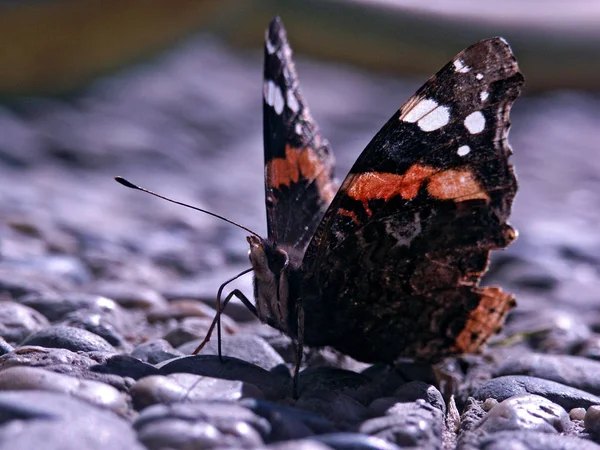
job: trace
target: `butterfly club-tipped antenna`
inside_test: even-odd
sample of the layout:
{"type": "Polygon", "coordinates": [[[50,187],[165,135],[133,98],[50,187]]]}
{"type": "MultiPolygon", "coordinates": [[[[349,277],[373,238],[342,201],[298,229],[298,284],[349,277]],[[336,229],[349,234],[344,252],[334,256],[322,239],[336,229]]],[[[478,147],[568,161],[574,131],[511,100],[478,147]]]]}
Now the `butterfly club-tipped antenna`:
{"type": "MultiPolygon", "coordinates": [[[[244,275],[252,271],[254,268],[248,268],[225,282],[220,286],[217,295],[215,316],[204,339],[192,354],[197,355],[209,341],[216,325],[217,328],[218,352],[219,359],[223,361],[222,355],[221,336],[221,315],[229,301],[235,296],[246,306],[251,313],[258,317],[256,308],[240,290],[236,289],[229,293],[223,302],[221,303],[222,292],[227,285],[244,275]]],[[[170,202],[198,211],[202,212],[222,220],[244,230],[262,240],[262,237],[252,230],[244,226],[215,213],[169,198],[137,185],[122,177],[116,175],[115,180],[122,185],[132,189],[141,191],[170,202]]]]}

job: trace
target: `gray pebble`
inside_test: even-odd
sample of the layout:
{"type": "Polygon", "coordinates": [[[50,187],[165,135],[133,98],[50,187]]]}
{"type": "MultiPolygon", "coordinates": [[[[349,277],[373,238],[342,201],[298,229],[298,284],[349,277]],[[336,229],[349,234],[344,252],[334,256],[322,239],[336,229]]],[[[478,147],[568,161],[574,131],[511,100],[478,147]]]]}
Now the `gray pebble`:
{"type": "Polygon", "coordinates": [[[536,431],[506,431],[496,433],[477,435],[473,433],[465,439],[463,438],[458,442],[457,450],[600,450],[600,446],[591,441],[570,436],[552,434],[536,431]]]}
{"type": "Polygon", "coordinates": [[[167,307],[168,303],[164,297],[158,292],[150,288],[126,282],[121,282],[113,280],[107,282],[101,282],[96,284],[93,289],[96,294],[113,299],[116,303],[125,308],[138,308],[142,309],[163,308],[167,307]]]}
{"type": "Polygon", "coordinates": [[[476,390],[473,396],[482,401],[488,398],[494,398],[501,401],[516,395],[529,393],[539,395],[546,398],[567,410],[577,407],[586,407],[596,404],[600,404],[600,398],[587,392],[564,385],[556,382],[533,377],[521,376],[503,376],[491,380],[476,390]]]}
{"type": "Polygon", "coordinates": [[[310,395],[302,395],[296,402],[295,406],[299,408],[325,417],[341,429],[345,429],[362,421],[367,415],[367,410],[363,405],[353,398],[340,391],[324,390],[320,391],[311,391],[310,395]]]}
{"type": "Polygon", "coordinates": [[[130,424],[112,412],[68,395],[51,392],[37,391],[0,391],[0,415],[3,419],[0,429],[0,450],[22,450],[33,449],[56,450],[107,450],[144,450],[130,424]]]}
{"type": "Polygon", "coordinates": [[[383,439],[372,436],[365,436],[364,434],[352,433],[346,432],[348,433],[336,433],[313,436],[312,439],[320,443],[322,443],[336,450],[400,450],[400,447],[383,439]]]}
{"type": "Polygon", "coordinates": [[[15,302],[3,301],[0,304],[0,334],[5,340],[14,344],[19,343],[29,335],[44,328],[49,326],[49,322],[42,314],[31,308],[15,302]]]}
{"type": "MultiPolygon", "coordinates": [[[[285,363],[282,357],[263,339],[258,336],[247,334],[235,334],[237,335],[224,336],[222,340],[222,355],[240,359],[260,367],[266,370],[270,370],[285,363]]],[[[212,338],[204,348],[200,351],[199,355],[218,355],[218,346],[216,330],[212,338]]],[[[201,341],[194,341],[177,348],[178,350],[188,355],[192,353],[201,341]]]]}
{"type": "Polygon", "coordinates": [[[421,399],[433,406],[439,409],[444,416],[446,413],[446,404],[440,391],[433,385],[419,381],[412,381],[401,386],[394,392],[394,396],[403,402],[412,402],[421,399]]]}
{"type": "Polygon", "coordinates": [[[537,431],[549,433],[561,433],[567,430],[569,423],[569,418],[567,412],[560,406],[544,398],[537,395],[517,395],[502,401],[491,409],[478,426],[478,428],[489,433],[512,430],[524,430],[537,431]]]}
{"type": "Polygon", "coordinates": [[[513,375],[525,375],[553,381],[569,386],[589,392],[596,395],[600,394],[600,379],[597,375],[600,371],[600,361],[596,361],[577,356],[563,355],[553,355],[533,353],[527,353],[520,356],[513,357],[505,360],[494,372],[494,376],[513,375]]]}
{"type": "Polygon", "coordinates": [[[367,420],[360,425],[359,432],[381,438],[394,443],[402,447],[416,447],[424,449],[440,449],[442,441],[443,415],[439,409],[431,405],[424,400],[420,399],[415,402],[409,403],[397,403],[387,411],[385,416],[367,420]]]}
{"type": "Polygon", "coordinates": [[[19,299],[19,303],[23,304],[32,308],[39,312],[52,322],[62,319],[68,314],[83,309],[107,312],[115,310],[117,306],[115,302],[108,298],[96,295],[71,293],[63,295],[53,294],[32,294],[19,299]]]}
{"type": "Polygon", "coordinates": [[[0,356],[4,355],[13,351],[14,347],[7,342],[4,338],[0,337],[0,356]]]}
{"type": "Polygon", "coordinates": [[[141,409],[157,403],[168,404],[187,401],[210,401],[219,400],[236,401],[245,397],[262,398],[263,394],[254,385],[246,384],[240,381],[219,379],[184,373],[175,373],[166,376],[156,375],[145,377],[137,381],[130,391],[136,409],[141,409]]]}
{"type": "Polygon", "coordinates": [[[178,358],[165,362],[159,365],[161,375],[167,375],[173,373],[190,373],[210,377],[231,380],[236,380],[255,385],[259,389],[270,399],[283,398],[291,395],[292,391],[291,382],[291,378],[274,372],[269,371],[240,359],[228,357],[224,357],[222,362],[217,356],[209,355],[200,355],[178,358]]]}
{"type": "Polygon", "coordinates": [[[96,381],[84,380],[74,377],[45,370],[40,368],[28,367],[14,367],[0,371],[0,390],[32,390],[51,391],[65,393],[105,408],[110,409],[123,415],[127,410],[127,402],[124,395],[113,387],[96,381]]]}
{"type": "Polygon", "coordinates": [[[273,443],[274,444],[269,444],[266,448],[273,450],[330,450],[333,448],[329,446],[311,439],[304,439],[302,440],[291,440],[273,443]]]}
{"type": "Polygon", "coordinates": [[[44,329],[30,335],[21,345],[61,348],[67,349],[73,351],[80,351],[87,352],[96,351],[115,352],[114,347],[101,337],[93,333],[83,329],[61,325],[56,325],[44,329]]]}
{"type": "Polygon", "coordinates": [[[69,314],[61,323],[61,325],[84,329],[101,337],[115,347],[127,347],[128,344],[124,337],[119,333],[111,322],[102,314],[86,310],[80,310],[69,314]]]}
{"type": "Polygon", "coordinates": [[[151,364],[155,364],[184,355],[183,353],[175,349],[166,341],[162,339],[157,339],[138,345],[131,353],[132,356],[144,362],[151,364]]]}
{"type": "Polygon", "coordinates": [[[241,447],[245,448],[262,446],[264,437],[270,433],[270,426],[267,421],[248,410],[234,403],[204,402],[202,403],[178,403],[170,405],[154,405],[143,410],[134,424],[140,440],[150,449],[157,449],[170,448],[177,449],[227,447],[241,447]]]}

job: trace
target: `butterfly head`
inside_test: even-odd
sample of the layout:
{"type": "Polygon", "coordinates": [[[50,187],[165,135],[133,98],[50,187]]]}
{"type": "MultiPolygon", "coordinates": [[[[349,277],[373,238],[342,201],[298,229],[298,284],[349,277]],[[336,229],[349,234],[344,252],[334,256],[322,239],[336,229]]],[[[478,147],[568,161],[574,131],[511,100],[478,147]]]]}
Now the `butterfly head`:
{"type": "Polygon", "coordinates": [[[273,242],[251,235],[246,238],[250,246],[249,257],[254,273],[254,287],[257,312],[260,320],[282,331],[289,333],[288,323],[290,318],[288,309],[290,258],[287,251],[279,247],[273,242]]]}

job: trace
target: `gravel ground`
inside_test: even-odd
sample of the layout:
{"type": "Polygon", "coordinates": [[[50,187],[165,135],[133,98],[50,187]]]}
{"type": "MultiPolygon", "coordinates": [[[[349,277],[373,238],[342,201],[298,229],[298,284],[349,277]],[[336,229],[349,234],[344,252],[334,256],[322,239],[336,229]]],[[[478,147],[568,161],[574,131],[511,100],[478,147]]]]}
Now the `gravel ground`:
{"type": "MultiPolygon", "coordinates": [[[[518,303],[505,328],[484,354],[445,362],[448,379],[440,388],[430,367],[412,363],[367,366],[326,349],[309,351],[300,379],[300,399],[290,399],[292,348],[289,339],[255,321],[242,305],[231,303],[224,319],[226,364],[219,362],[214,341],[197,357],[188,356],[205,334],[213,316],[215,292],[220,283],[247,267],[247,247],[243,232],[218,220],[122,188],[111,179],[118,174],[165,194],[227,216],[263,234],[266,229],[263,192],[261,88],[262,53],[236,53],[208,36],[199,36],[154,61],[103,80],[69,97],[22,99],[0,107],[0,337],[0,449],[54,449],[327,448],[600,449],[600,284],[599,175],[600,98],[586,93],[558,92],[519,99],[513,109],[511,139],[521,188],[515,204],[512,224],[521,231],[519,241],[495,257],[487,280],[516,295],[518,303]]],[[[297,66],[309,105],[336,152],[339,176],[343,176],[369,139],[419,84],[300,59],[297,66]]],[[[250,276],[236,284],[250,295],[250,276]]]]}

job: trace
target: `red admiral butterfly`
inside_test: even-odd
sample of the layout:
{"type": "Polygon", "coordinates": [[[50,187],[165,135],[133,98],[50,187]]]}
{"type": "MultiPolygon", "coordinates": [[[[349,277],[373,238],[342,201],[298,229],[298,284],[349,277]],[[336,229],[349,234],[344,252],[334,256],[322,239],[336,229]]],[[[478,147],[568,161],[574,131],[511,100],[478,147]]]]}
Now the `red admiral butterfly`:
{"type": "Polygon", "coordinates": [[[249,235],[251,269],[254,273],[255,306],[238,289],[230,293],[221,306],[220,299],[225,284],[219,289],[217,323],[224,305],[235,295],[262,321],[286,334],[298,344],[297,367],[301,359],[303,346],[330,346],[360,361],[392,363],[403,356],[433,363],[449,356],[475,352],[501,327],[508,311],[516,304],[514,298],[497,287],[479,287],[480,278],[486,270],[490,251],[508,246],[517,236],[507,221],[518,185],[509,158],[511,150],[507,142],[510,109],[524,81],[508,43],[500,37],[483,40],[458,54],[410,98],[379,131],[359,157],[339,189],[333,177],[334,160],[328,143],[321,135],[302,97],[285,30],[279,18],[274,18],[266,31],[263,97],[265,173],[268,238],[249,235]]]}

